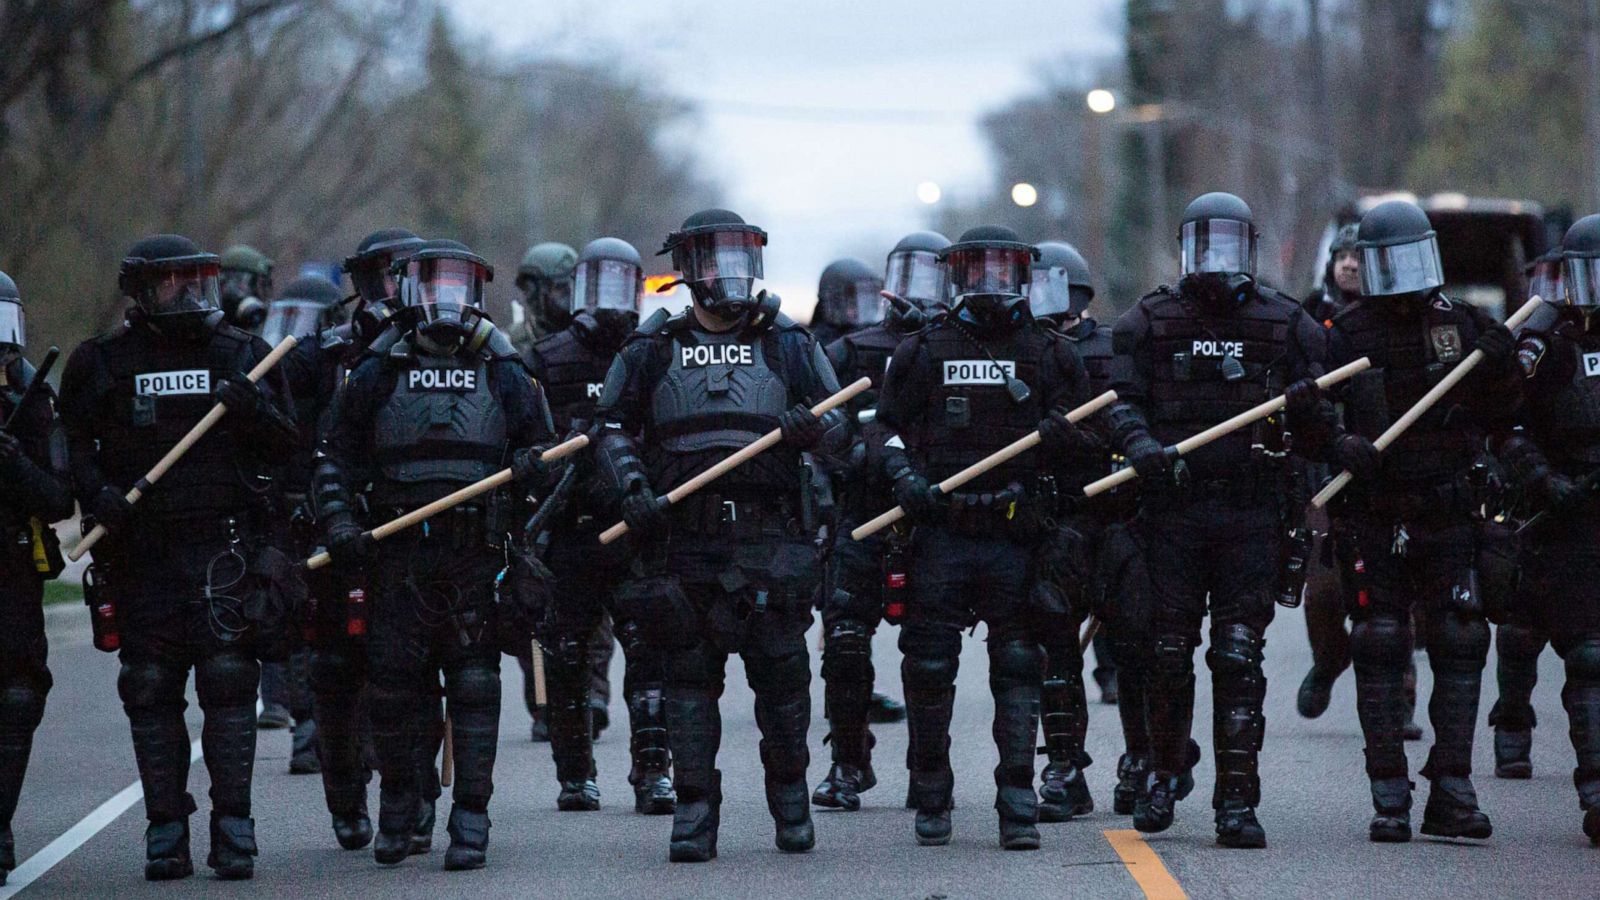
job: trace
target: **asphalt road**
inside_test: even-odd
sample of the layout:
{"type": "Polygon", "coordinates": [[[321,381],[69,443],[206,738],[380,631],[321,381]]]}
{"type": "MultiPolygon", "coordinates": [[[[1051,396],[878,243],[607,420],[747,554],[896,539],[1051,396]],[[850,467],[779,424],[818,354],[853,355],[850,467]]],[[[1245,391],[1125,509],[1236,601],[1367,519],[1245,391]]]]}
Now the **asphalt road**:
{"type": "MultiPolygon", "coordinates": [[[[529,743],[517,666],[508,659],[489,869],[467,873],[442,873],[443,804],[435,852],[394,869],[379,869],[368,852],[341,852],[332,839],[317,777],[287,775],[288,734],[261,732],[255,798],[261,854],[254,883],[218,883],[204,870],[186,882],[155,886],[142,881],[143,806],[136,802],[94,834],[22,892],[22,896],[176,896],[415,897],[419,896],[684,897],[725,896],[844,897],[1125,897],[1157,896],[1174,881],[1192,897],[1600,897],[1600,854],[1581,833],[1559,691],[1560,664],[1548,651],[1541,663],[1533,781],[1494,780],[1487,729],[1479,730],[1476,782],[1496,835],[1478,845],[1418,839],[1410,845],[1372,845],[1365,840],[1369,809],[1350,675],[1339,681],[1331,711],[1316,722],[1301,720],[1293,710],[1294,693],[1309,659],[1300,612],[1284,611],[1268,636],[1268,736],[1263,758],[1264,800],[1260,813],[1271,843],[1264,852],[1216,849],[1208,800],[1212,776],[1208,749],[1195,795],[1179,807],[1175,828],[1147,841],[1153,857],[1127,865],[1111,841],[1115,839],[1138,861],[1142,846],[1119,834],[1131,824],[1108,810],[1120,740],[1114,707],[1092,705],[1089,778],[1101,811],[1070,823],[1043,826],[1044,848],[1034,853],[1003,853],[996,844],[985,654],[978,639],[969,639],[962,663],[954,729],[957,804],[954,841],[946,848],[917,848],[904,798],[904,727],[879,726],[878,785],[860,813],[817,812],[818,847],[806,857],[776,852],[762,794],[750,695],[737,661],[731,662],[724,711],[725,802],[718,860],[706,866],[670,865],[665,861],[670,819],[638,817],[630,810],[625,729],[612,727],[597,746],[605,808],[596,813],[558,813],[548,745],[529,743]]],[[[126,724],[115,695],[115,659],[92,649],[83,607],[70,604],[50,609],[51,661],[56,680],[15,824],[18,859],[23,862],[137,780],[126,724]]],[[[813,679],[812,784],[826,772],[820,679],[813,679]]],[[[197,865],[205,855],[206,772],[196,763],[190,781],[202,811],[194,817],[197,865]]],[[[880,687],[899,694],[892,630],[878,637],[880,687]]],[[[1199,722],[1208,722],[1209,690],[1201,683],[1199,722]]],[[[1427,740],[1410,745],[1413,767],[1421,767],[1427,740]]],[[[1492,675],[1485,686],[1484,712],[1495,694],[1492,675]]],[[[198,737],[198,712],[191,702],[190,729],[198,737]]],[[[613,703],[614,722],[626,718],[620,703],[613,703]]]]}

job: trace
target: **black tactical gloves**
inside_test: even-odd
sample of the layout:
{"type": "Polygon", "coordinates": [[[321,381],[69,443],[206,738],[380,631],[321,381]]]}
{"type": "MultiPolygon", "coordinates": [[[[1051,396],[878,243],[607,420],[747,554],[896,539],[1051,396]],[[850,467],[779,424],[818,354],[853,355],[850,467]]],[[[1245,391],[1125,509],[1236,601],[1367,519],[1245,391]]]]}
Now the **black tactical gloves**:
{"type": "Polygon", "coordinates": [[[788,443],[802,450],[810,450],[820,442],[828,427],[821,417],[814,415],[805,403],[797,403],[778,418],[783,440],[788,443]]]}
{"type": "Polygon", "coordinates": [[[363,565],[369,559],[375,542],[347,512],[332,516],[326,528],[326,544],[330,556],[336,564],[342,567],[363,565]]]}
{"type": "Polygon", "coordinates": [[[1474,345],[1474,349],[1482,352],[1487,361],[1498,366],[1502,366],[1511,359],[1517,340],[1507,327],[1501,323],[1496,323],[1484,330],[1474,345]]]}
{"type": "Polygon", "coordinates": [[[214,399],[226,406],[231,416],[248,421],[257,421],[264,416],[268,403],[259,386],[242,375],[235,373],[219,384],[213,393],[214,399]]]}
{"type": "Polygon", "coordinates": [[[1334,448],[1334,458],[1337,463],[1357,477],[1366,477],[1374,474],[1382,467],[1381,451],[1368,439],[1359,435],[1346,433],[1342,435],[1336,440],[1334,448]]]}
{"type": "Polygon", "coordinates": [[[1321,400],[1321,390],[1314,378],[1304,378],[1290,384],[1285,391],[1286,409],[1290,416],[1296,419],[1306,418],[1314,415],[1321,400]]]}
{"type": "Polygon", "coordinates": [[[659,530],[667,525],[666,506],[663,498],[658,497],[648,485],[642,485],[624,497],[621,504],[623,521],[628,525],[630,530],[639,531],[659,530]]]}
{"type": "Polygon", "coordinates": [[[89,502],[87,511],[94,517],[96,523],[106,528],[108,532],[116,532],[125,527],[134,514],[134,507],[125,497],[110,486],[106,486],[89,502]]]}
{"type": "Polygon", "coordinates": [[[894,500],[912,520],[925,519],[939,508],[939,490],[923,476],[914,470],[907,468],[895,478],[893,486],[894,500]]]}
{"type": "Polygon", "coordinates": [[[541,456],[550,449],[550,445],[541,444],[516,450],[513,455],[511,467],[514,481],[520,486],[526,489],[534,489],[548,482],[551,469],[541,456]]]}
{"type": "Polygon", "coordinates": [[[1040,422],[1038,428],[1043,446],[1047,452],[1059,454],[1064,453],[1090,453],[1105,450],[1106,444],[1099,434],[1088,428],[1068,421],[1066,414],[1060,411],[1054,411],[1045,419],[1040,422]]]}
{"type": "Polygon", "coordinates": [[[1124,456],[1141,479],[1164,479],[1173,471],[1174,461],[1162,444],[1146,431],[1140,431],[1133,434],[1127,439],[1124,450],[1124,456]]]}

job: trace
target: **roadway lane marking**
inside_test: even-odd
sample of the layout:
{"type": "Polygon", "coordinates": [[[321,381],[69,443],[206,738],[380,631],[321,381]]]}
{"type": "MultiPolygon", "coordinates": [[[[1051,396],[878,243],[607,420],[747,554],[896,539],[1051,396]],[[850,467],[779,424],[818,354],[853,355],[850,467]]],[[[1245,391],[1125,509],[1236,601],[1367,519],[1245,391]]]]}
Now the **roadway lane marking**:
{"type": "Polygon", "coordinates": [[[1135,830],[1107,830],[1102,833],[1121,859],[1125,866],[1148,900],[1187,900],[1188,896],[1166,868],[1158,855],[1135,830]]]}
{"type": "MultiPolygon", "coordinates": [[[[26,860],[8,875],[6,884],[0,887],[0,900],[8,900],[42,876],[108,826],[134,805],[142,801],[144,796],[142,782],[136,781],[105,802],[61,835],[26,860]]],[[[191,742],[190,766],[202,759],[201,739],[197,738],[191,742]]],[[[257,715],[261,713],[262,705],[258,700],[257,715]]]]}

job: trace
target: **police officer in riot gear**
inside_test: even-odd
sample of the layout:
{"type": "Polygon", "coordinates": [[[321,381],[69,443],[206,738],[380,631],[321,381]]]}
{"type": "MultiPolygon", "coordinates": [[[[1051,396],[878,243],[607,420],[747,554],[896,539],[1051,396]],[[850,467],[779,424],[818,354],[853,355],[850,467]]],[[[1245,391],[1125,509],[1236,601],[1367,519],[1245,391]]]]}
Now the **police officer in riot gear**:
{"type": "MultiPolygon", "coordinates": [[[[825,639],[821,673],[825,683],[825,707],[833,758],[829,773],[813,793],[812,802],[818,806],[854,810],[860,807],[859,794],[877,784],[870,757],[874,739],[868,729],[868,721],[896,721],[904,717],[903,707],[885,695],[873,693],[875,673],[871,656],[871,639],[884,614],[885,554],[889,540],[904,540],[879,533],[859,542],[837,536],[834,543],[835,588],[821,599],[825,639]]],[[[906,335],[922,327],[929,316],[948,305],[948,272],[939,255],[950,244],[947,238],[934,232],[916,232],[901,239],[888,256],[885,281],[896,298],[882,323],[850,332],[825,347],[828,358],[840,380],[847,383],[866,376],[881,384],[890,356],[906,335]]],[[[869,441],[852,458],[853,465],[842,474],[846,511],[838,529],[842,535],[893,504],[888,488],[867,452],[869,441]]],[[[876,405],[876,391],[868,390],[850,405],[856,416],[876,405]]]]}
{"type": "Polygon", "coordinates": [[[979,620],[987,622],[991,688],[995,701],[994,736],[1001,758],[995,774],[1001,845],[1010,850],[1039,848],[1033,774],[1043,656],[1034,624],[1039,613],[1068,616],[1067,600],[1030,576],[1040,533],[1056,516],[1049,484],[1054,458],[1094,439],[1061,415],[1088,398],[1088,378],[1069,341],[1032,321],[1026,294],[1036,249],[999,225],[969,229],[943,253],[956,299],[956,307],[901,343],[892,357],[876,411],[881,469],[915,528],[908,575],[911,591],[899,640],[908,713],[912,790],[917,808],[915,839],[926,846],[949,843],[953,776],[949,760],[949,730],[962,630],[979,620]],[[1045,448],[999,466],[944,499],[932,485],[1037,428],[1045,433],[1045,448]]]}
{"type": "Polygon", "coordinates": [[[817,557],[804,512],[802,453],[822,445],[836,416],[818,418],[808,408],[839,389],[821,347],[805,330],[778,312],[778,297],[753,289],[761,275],[765,232],[725,209],[708,209],[689,216],[663,247],[694,297],[691,309],[631,338],[608,373],[597,416],[604,426],[596,460],[620,498],[624,517],[641,552],[642,577],[619,592],[616,613],[655,626],[649,637],[667,652],[666,709],[677,796],[669,859],[703,863],[716,855],[721,796],[720,772],[715,767],[721,728],[718,706],[728,653],[741,654],[754,692],[768,805],[776,826],[776,846],[786,852],[807,852],[815,844],[806,787],[810,666],[804,635],[811,621],[817,557]],[[658,496],[777,427],[784,442],[679,503],[666,507],[658,496]]]}
{"type": "Polygon", "coordinates": [[[435,694],[442,669],[450,717],[456,769],[445,869],[466,869],[484,866],[490,822],[488,816],[500,710],[499,644],[503,615],[495,606],[494,579],[504,563],[500,538],[519,514],[505,494],[493,494],[457,507],[375,546],[364,530],[511,466],[520,489],[542,488],[547,473],[537,452],[553,436],[544,397],[507,340],[481,313],[483,286],[493,275],[488,263],[454,241],[432,241],[395,263],[406,326],[400,338],[384,355],[364,358],[333,401],[313,483],[318,514],[336,565],[366,565],[370,577],[369,702],[381,777],[379,828],[373,854],[380,864],[396,864],[410,854],[426,784],[416,749],[438,715],[435,694]]]}
{"type": "Polygon", "coordinates": [[[248,332],[254,332],[261,328],[268,311],[267,299],[272,295],[273,286],[272,277],[274,262],[255,248],[241,244],[227,248],[220,257],[221,273],[219,284],[220,303],[228,322],[248,332]]]}
{"type": "Polygon", "coordinates": [[[16,865],[12,824],[30,755],[34,731],[43,717],[46,697],[53,683],[47,664],[47,646],[42,606],[44,582],[59,574],[62,562],[51,523],[71,516],[73,507],[66,468],[65,444],[54,409],[54,395],[46,386],[28,393],[37,373],[23,355],[26,348],[25,312],[15,281],[0,271],[0,426],[0,552],[0,886],[16,865]]]}
{"type": "Polygon", "coordinates": [[[1287,430],[1318,426],[1320,399],[1311,377],[1322,372],[1323,333],[1295,301],[1255,280],[1257,234],[1248,204],[1231,194],[1210,192],[1189,203],[1180,229],[1181,277],[1177,287],[1160,286],[1121,317],[1114,328],[1113,386],[1120,398],[1108,413],[1114,444],[1140,475],[1140,508],[1133,526],[1145,551],[1151,597],[1147,706],[1153,753],[1146,791],[1137,798],[1133,821],[1140,831],[1159,832],[1171,826],[1176,804],[1193,784],[1182,772],[1194,763],[1189,744],[1194,704],[1193,654],[1202,622],[1210,614],[1210,645],[1206,659],[1213,681],[1213,741],[1218,771],[1213,800],[1218,844],[1230,847],[1264,847],[1266,835],[1255,814],[1260,792],[1257,759],[1264,735],[1263,635],[1273,616],[1288,515],[1287,430]],[[1179,440],[1280,394],[1288,388],[1293,400],[1287,424],[1280,418],[1225,437],[1180,460],[1168,448],[1179,440]]]}
{"type": "Polygon", "coordinates": [[[571,323],[573,278],[579,254],[573,247],[557,242],[542,242],[528,248],[519,265],[515,285],[523,294],[525,318],[511,335],[520,352],[525,352],[539,338],[564,330],[571,323]]]}
{"type": "Polygon", "coordinates": [[[136,242],[122,263],[118,287],[134,302],[123,328],[81,344],[70,357],[62,380],[61,405],[75,493],[90,522],[105,526],[109,534],[95,547],[92,580],[103,603],[113,603],[120,635],[119,692],[130,722],[148,819],[146,877],[155,881],[191,875],[188,818],[196,806],[186,787],[190,749],[183,714],[185,681],[192,666],[204,722],[201,744],[211,783],[211,837],[208,863],[222,878],[249,878],[256,849],[249,799],[254,758],[257,656],[285,624],[253,611],[254,565],[264,531],[253,482],[293,448],[297,437],[268,378],[254,385],[243,375],[270,351],[264,342],[226,323],[218,306],[219,259],[180,235],[158,235],[136,242]],[[145,473],[220,401],[228,412],[154,487],[142,481],[145,473]],[[123,497],[136,484],[145,495],[136,508],[123,497]]]}
{"type": "Polygon", "coordinates": [[[1480,586],[1476,571],[1483,529],[1472,514],[1483,502],[1465,477],[1482,451],[1485,428],[1514,404],[1515,380],[1511,334],[1478,309],[1446,298],[1436,236],[1423,210],[1406,201],[1390,201],[1371,209],[1361,220],[1356,248],[1361,254],[1362,297],[1335,315],[1329,335],[1329,367],[1367,356],[1373,367],[1341,387],[1345,421],[1327,445],[1332,461],[1356,474],[1333,513],[1340,562],[1350,580],[1352,628],[1350,648],[1356,675],[1357,706],[1366,742],[1366,762],[1376,814],[1369,829],[1372,841],[1409,841],[1411,788],[1403,744],[1405,667],[1412,649],[1412,609],[1417,607],[1434,679],[1429,709],[1436,739],[1422,774],[1433,782],[1421,827],[1424,835],[1488,838],[1491,822],[1479,809],[1470,777],[1473,734],[1489,631],[1483,615],[1492,598],[1480,586]],[[1371,441],[1475,348],[1485,352],[1485,362],[1380,455],[1371,441]]]}
{"type": "Polygon", "coordinates": [[[817,293],[817,303],[814,309],[810,329],[818,341],[825,347],[855,331],[880,324],[885,320],[888,305],[881,292],[884,288],[884,281],[877,271],[860,259],[844,258],[828,264],[820,275],[817,293]]]}
{"type": "MultiPolygon", "coordinates": [[[[1532,624],[1526,604],[1517,604],[1507,621],[1498,624],[1495,630],[1496,677],[1499,694],[1488,715],[1488,723],[1494,730],[1495,775],[1499,778],[1523,779],[1532,778],[1532,732],[1538,722],[1530,699],[1537,682],[1539,657],[1550,642],[1549,636],[1532,624]]],[[[1526,271],[1529,287],[1528,296],[1537,296],[1553,304],[1571,304],[1564,292],[1562,274],[1564,267],[1563,249],[1558,246],[1529,264],[1526,271]]]]}
{"type": "MultiPolygon", "coordinates": [[[[303,559],[315,550],[314,516],[309,513],[309,489],[318,420],[338,382],[332,370],[322,363],[331,355],[325,344],[334,339],[330,330],[341,324],[343,315],[342,296],[338,286],[323,276],[307,275],[290,282],[268,306],[261,328],[262,339],[272,346],[291,334],[300,341],[281,366],[288,385],[295,421],[300,433],[300,445],[277,479],[282,496],[285,533],[281,536],[296,558],[303,559]]],[[[320,771],[311,681],[312,649],[308,644],[295,647],[286,663],[264,663],[262,695],[267,694],[269,666],[276,666],[287,699],[286,710],[292,718],[290,774],[315,774],[320,771]]]]}
{"type": "MultiPolygon", "coordinates": [[[[549,521],[547,561],[557,580],[553,602],[539,630],[550,692],[546,720],[561,790],[557,803],[561,810],[592,810],[600,807],[593,752],[594,727],[591,700],[592,640],[612,641],[612,629],[599,626],[632,557],[625,541],[602,546],[597,536],[620,512],[594,468],[582,463],[567,496],[552,501],[563,505],[549,521]]],[[[636,329],[643,296],[643,264],[635,247],[617,238],[603,237],[588,243],[579,255],[575,272],[570,327],[537,341],[525,360],[548,396],[559,434],[590,431],[605,377],[625,339],[636,329]]],[[[664,704],[662,655],[646,638],[646,623],[618,618],[615,634],[622,640],[626,662],[625,691],[630,721],[632,768],[628,778],[635,791],[635,810],[647,814],[670,814],[674,806],[664,704]]]]}
{"type": "Polygon", "coordinates": [[[1525,532],[1524,586],[1519,595],[1517,619],[1534,634],[1547,634],[1565,664],[1566,681],[1561,694],[1576,758],[1574,777],[1583,814],[1583,830],[1593,844],[1600,845],[1600,585],[1593,576],[1600,561],[1594,537],[1600,524],[1600,497],[1594,489],[1600,466],[1600,389],[1600,333],[1594,315],[1600,308],[1600,215],[1589,215],[1572,224],[1560,245],[1565,264],[1565,292],[1554,294],[1556,306],[1540,310],[1520,333],[1516,351],[1525,397],[1518,423],[1524,427],[1501,444],[1500,456],[1537,515],[1525,532]]]}

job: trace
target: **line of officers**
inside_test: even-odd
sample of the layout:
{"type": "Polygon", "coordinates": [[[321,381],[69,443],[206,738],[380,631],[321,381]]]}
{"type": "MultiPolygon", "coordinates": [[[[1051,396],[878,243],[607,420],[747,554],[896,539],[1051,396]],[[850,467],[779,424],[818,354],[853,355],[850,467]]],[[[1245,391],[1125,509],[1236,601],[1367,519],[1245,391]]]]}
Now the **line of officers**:
{"type": "Polygon", "coordinates": [[[858,327],[825,345],[758,289],[766,233],[725,209],[691,215],[662,247],[694,298],[688,311],[638,321],[644,268],[634,247],[603,237],[576,255],[570,279],[527,276],[531,312],[568,314],[522,353],[482,312],[491,265],[458,243],[376,231],[345,263],[356,293],[296,282],[269,310],[265,332],[306,338],[259,383],[244,376],[269,350],[219,310],[219,259],[178,235],[154,235],[131,248],[119,275],[128,321],[70,354],[59,394],[31,392],[20,294],[0,277],[5,433],[1,441],[0,873],[15,867],[10,822],[49,685],[39,594],[61,564],[48,524],[79,508],[107,531],[85,584],[99,648],[120,652],[119,684],[146,798],[148,879],[191,875],[184,684],[194,669],[211,790],[209,865],[223,878],[249,878],[257,850],[250,804],[259,664],[309,644],[319,760],[336,840],[390,865],[430,849],[440,780],[434,762],[447,728],[455,769],[446,869],[485,864],[500,704],[499,658],[539,643],[562,809],[596,809],[590,655],[606,616],[624,647],[636,810],[672,814],[670,860],[714,859],[723,789],[717,764],[726,658],[738,652],[754,695],[766,794],[780,851],[812,849],[811,804],[853,810],[872,786],[873,632],[898,624],[915,841],[940,846],[952,836],[950,729],[962,631],[986,624],[1000,845],[1039,848],[1038,825],[1091,811],[1079,627],[1094,614],[1117,661],[1124,740],[1112,805],[1146,833],[1166,830],[1193,784],[1194,655],[1208,614],[1217,843],[1259,848],[1265,634],[1278,604],[1297,605],[1308,553],[1306,496],[1334,468],[1354,472],[1322,543],[1338,567],[1374,807],[1373,841],[1411,838],[1405,681],[1414,643],[1425,647],[1434,676],[1423,834],[1482,839],[1492,832],[1469,776],[1489,621],[1539,629],[1562,655],[1584,833],[1600,844],[1600,500],[1600,338],[1588,326],[1600,299],[1600,215],[1579,220],[1564,239],[1562,289],[1516,336],[1478,309],[1446,298],[1435,234],[1416,205],[1386,202],[1364,216],[1354,237],[1361,293],[1314,313],[1254,278],[1258,236],[1248,205],[1230,194],[1204,194],[1183,215],[1179,280],[1145,295],[1109,329],[1085,315],[1093,293],[1086,263],[1067,244],[1030,245],[1002,226],[910,235],[891,252],[883,279],[859,266],[825,279],[822,299],[858,327]],[[831,768],[809,793],[810,662],[804,636],[820,604],[831,768]],[[512,484],[379,542],[372,527],[508,467],[512,484]],[[1474,349],[1486,362],[1384,452],[1372,440],[1474,349]],[[1282,393],[1286,411],[1180,458],[1175,442],[1282,393]],[[668,490],[776,428],[782,442],[677,504],[668,490]],[[946,495],[939,481],[1036,429],[1043,443],[946,495]],[[229,412],[156,485],[144,473],[220,400],[229,412]],[[1132,488],[1087,501],[1081,487],[1122,465],[1138,472],[1132,488]],[[878,389],[820,418],[809,409],[864,374],[878,389]],[[908,513],[897,527],[858,543],[849,530],[895,503],[908,513]],[[1373,368],[1325,392],[1313,378],[1365,355],[1373,368]],[[544,463],[541,451],[580,432],[592,443],[571,461],[544,463]],[[1080,425],[1065,413],[1108,388],[1119,400],[1080,425]],[[313,574],[293,562],[321,546],[335,565],[313,574]],[[376,832],[366,809],[371,768],[381,775],[376,832]],[[597,533],[620,517],[629,539],[602,546],[597,533]]]}

